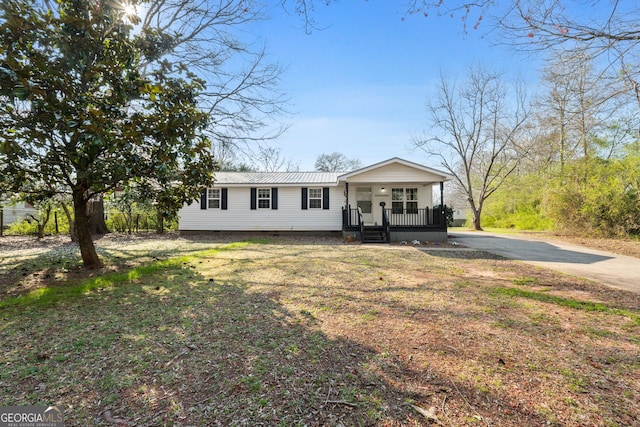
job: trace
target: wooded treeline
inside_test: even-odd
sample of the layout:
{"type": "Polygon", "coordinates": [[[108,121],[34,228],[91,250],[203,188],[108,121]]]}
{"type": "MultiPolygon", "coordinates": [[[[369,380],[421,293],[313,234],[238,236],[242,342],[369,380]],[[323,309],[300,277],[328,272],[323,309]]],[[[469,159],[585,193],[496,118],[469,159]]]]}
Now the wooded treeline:
{"type": "Polygon", "coordinates": [[[554,229],[582,234],[616,236],[636,236],[640,234],[640,146],[638,141],[640,126],[640,40],[636,24],[640,16],[640,9],[631,2],[595,0],[586,11],[580,2],[532,0],[502,2],[498,0],[434,2],[428,0],[411,2],[407,13],[419,16],[441,15],[462,16],[465,31],[489,26],[488,34],[498,43],[527,54],[522,59],[542,59],[545,66],[539,84],[532,83],[524,91],[521,82],[510,83],[503,74],[480,66],[473,67],[462,82],[454,80],[445,71],[437,95],[429,102],[428,115],[429,132],[414,145],[441,160],[439,164],[456,177],[454,182],[458,195],[470,209],[472,227],[492,226],[525,229],[554,229]]]}
{"type": "Polygon", "coordinates": [[[625,91],[623,80],[603,79],[593,61],[585,56],[575,56],[575,52],[560,52],[545,70],[539,92],[531,104],[530,122],[520,138],[528,138],[530,143],[519,164],[493,193],[484,206],[483,226],[522,229],[549,229],[580,234],[608,236],[636,236],[640,234],[640,154],[638,110],[633,91],[625,91]]]}

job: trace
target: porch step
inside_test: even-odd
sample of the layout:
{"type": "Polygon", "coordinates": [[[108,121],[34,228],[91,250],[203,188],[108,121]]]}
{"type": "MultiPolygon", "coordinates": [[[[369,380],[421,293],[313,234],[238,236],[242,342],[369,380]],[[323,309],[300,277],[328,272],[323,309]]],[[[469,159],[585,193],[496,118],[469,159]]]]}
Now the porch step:
{"type": "Polygon", "coordinates": [[[374,226],[370,226],[368,227],[364,227],[362,234],[362,243],[388,243],[386,233],[384,227],[374,226]]]}

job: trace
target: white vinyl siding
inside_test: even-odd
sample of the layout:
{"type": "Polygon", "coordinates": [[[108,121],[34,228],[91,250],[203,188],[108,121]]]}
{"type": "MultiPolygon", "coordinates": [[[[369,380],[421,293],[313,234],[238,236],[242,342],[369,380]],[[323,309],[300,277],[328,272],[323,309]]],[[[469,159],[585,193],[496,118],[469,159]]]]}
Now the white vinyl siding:
{"type": "MultiPolygon", "coordinates": [[[[27,218],[28,215],[35,215],[38,211],[26,202],[18,202],[18,203],[2,207],[3,213],[3,221],[5,226],[14,222],[17,222],[27,218]]],[[[2,206],[1,202],[0,206],[2,206]]]]}
{"type": "Polygon", "coordinates": [[[259,173],[221,172],[217,174],[217,185],[224,188],[220,195],[220,209],[206,209],[207,204],[194,203],[184,206],[180,213],[179,230],[191,231],[340,231],[342,227],[342,208],[347,205],[353,209],[359,207],[370,212],[364,222],[381,224],[383,219],[382,204],[386,209],[393,208],[392,189],[403,189],[401,202],[402,208],[412,210],[433,207],[433,191],[438,189],[439,182],[451,180],[448,175],[399,159],[392,160],[349,174],[342,175],[325,173],[259,173]],[[261,193],[262,203],[259,208],[258,190],[267,190],[261,193]],[[348,192],[344,180],[349,184],[348,192]]]}
{"type": "Polygon", "coordinates": [[[400,164],[390,164],[385,166],[349,177],[348,181],[353,185],[355,183],[384,183],[388,185],[394,183],[394,188],[396,187],[395,183],[412,183],[441,182],[443,177],[400,164]]]}
{"type": "Polygon", "coordinates": [[[340,231],[342,227],[342,207],[344,203],[344,186],[336,187],[330,187],[330,209],[310,209],[305,211],[301,210],[300,202],[301,186],[278,187],[278,209],[250,209],[250,187],[234,187],[228,188],[227,210],[201,210],[198,202],[187,205],[180,211],[180,218],[179,229],[186,231],[335,231],[340,231]]]}

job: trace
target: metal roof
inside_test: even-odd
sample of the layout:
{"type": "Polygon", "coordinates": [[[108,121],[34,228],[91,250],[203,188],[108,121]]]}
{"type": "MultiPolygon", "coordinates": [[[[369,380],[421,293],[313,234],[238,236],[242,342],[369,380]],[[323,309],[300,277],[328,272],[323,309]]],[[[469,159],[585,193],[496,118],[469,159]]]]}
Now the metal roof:
{"type": "Polygon", "coordinates": [[[299,185],[303,184],[316,185],[327,185],[332,186],[337,185],[338,177],[339,173],[329,172],[215,172],[215,184],[232,185],[272,185],[276,184],[281,185],[299,185]]]}
{"type": "Polygon", "coordinates": [[[234,186],[258,186],[262,185],[269,186],[275,185],[282,186],[298,186],[302,185],[317,186],[337,186],[339,181],[348,181],[351,177],[395,163],[399,164],[438,176],[443,181],[448,181],[454,178],[445,172],[434,169],[412,162],[399,158],[395,157],[348,173],[342,172],[321,172],[317,171],[307,172],[215,172],[215,182],[217,185],[234,186]]]}

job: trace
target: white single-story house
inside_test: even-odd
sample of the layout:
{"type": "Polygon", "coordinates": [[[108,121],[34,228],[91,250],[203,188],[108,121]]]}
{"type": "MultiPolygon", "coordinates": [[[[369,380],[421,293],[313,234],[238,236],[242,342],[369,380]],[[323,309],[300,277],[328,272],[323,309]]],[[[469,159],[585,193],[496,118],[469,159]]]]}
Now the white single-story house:
{"type": "Polygon", "coordinates": [[[433,192],[438,190],[443,201],[443,183],[452,179],[449,174],[397,157],[347,173],[331,172],[216,172],[214,185],[203,191],[200,202],[186,205],[180,211],[179,231],[188,232],[221,231],[302,232],[339,232],[366,242],[383,242],[407,240],[445,241],[447,237],[446,215],[433,202],[433,192]]]}
{"type": "Polygon", "coordinates": [[[464,208],[462,209],[454,209],[453,212],[453,222],[452,226],[457,227],[461,227],[465,225],[469,216],[469,210],[468,208],[464,208]]]}
{"type": "Polygon", "coordinates": [[[30,215],[37,215],[37,209],[36,209],[28,203],[24,202],[17,202],[10,205],[4,206],[0,200],[0,211],[2,211],[2,225],[7,226],[15,222],[19,222],[26,218],[30,215]]]}

